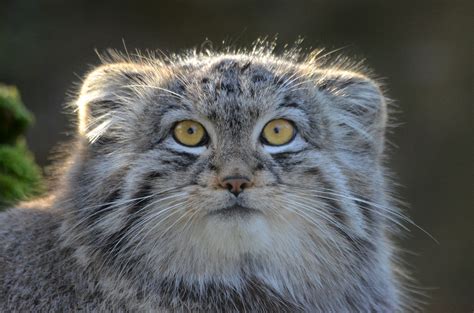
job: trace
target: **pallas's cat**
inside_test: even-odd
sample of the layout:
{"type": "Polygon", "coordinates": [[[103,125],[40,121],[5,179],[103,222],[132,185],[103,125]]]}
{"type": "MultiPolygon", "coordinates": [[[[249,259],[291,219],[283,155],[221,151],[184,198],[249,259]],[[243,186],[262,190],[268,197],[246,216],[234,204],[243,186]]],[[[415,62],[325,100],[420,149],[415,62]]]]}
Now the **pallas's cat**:
{"type": "Polygon", "coordinates": [[[192,53],[164,59],[152,57],[112,57],[87,75],[73,104],[77,112],[77,134],[59,184],[49,199],[21,205],[0,214],[0,311],[204,312],[391,312],[405,310],[406,299],[392,237],[399,213],[389,197],[390,185],[383,166],[388,104],[378,84],[351,62],[320,62],[317,56],[276,55],[257,49],[249,52],[221,53],[192,53]]]}

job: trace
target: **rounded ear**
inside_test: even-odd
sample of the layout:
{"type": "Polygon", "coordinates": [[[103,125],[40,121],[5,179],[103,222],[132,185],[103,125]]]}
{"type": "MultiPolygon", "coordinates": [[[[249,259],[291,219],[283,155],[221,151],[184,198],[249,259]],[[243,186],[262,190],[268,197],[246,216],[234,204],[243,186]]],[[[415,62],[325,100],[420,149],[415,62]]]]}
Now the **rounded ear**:
{"type": "Polygon", "coordinates": [[[329,71],[322,74],[318,79],[317,84],[319,90],[330,97],[330,108],[336,127],[335,132],[337,137],[337,142],[341,143],[343,149],[350,149],[355,152],[374,152],[379,155],[383,152],[385,135],[385,130],[387,122],[387,101],[383,94],[379,85],[374,81],[360,74],[347,71],[329,71]]]}
{"type": "Polygon", "coordinates": [[[79,128],[79,134],[88,138],[89,142],[93,143],[106,133],[111,127],[114,121],[120,122],[120,112],[126,112],[128,106],[130,106],[130,100],[136,93],[136,86],[145,83],[147,75],[150,75],[150,68],[144,65],[129,63],[117,63],[99,66],[89,73],[83,83],[77,100],[75,103],[78,112],[79,128]]]}

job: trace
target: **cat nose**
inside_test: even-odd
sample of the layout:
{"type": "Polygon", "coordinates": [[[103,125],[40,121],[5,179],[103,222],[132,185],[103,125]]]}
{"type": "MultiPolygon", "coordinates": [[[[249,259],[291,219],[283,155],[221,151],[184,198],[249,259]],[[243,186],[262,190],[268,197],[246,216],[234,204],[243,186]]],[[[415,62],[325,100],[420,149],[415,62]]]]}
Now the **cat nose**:
{"type": "Polygon", "coordinates": [[[246,177],[242,176],[228,176],[221,179],[219,181],[220,186],[228,190],[232,193],[237,197],[245,188],[248,188],[252,186],[252,183],[250,179],[246,177]]]}

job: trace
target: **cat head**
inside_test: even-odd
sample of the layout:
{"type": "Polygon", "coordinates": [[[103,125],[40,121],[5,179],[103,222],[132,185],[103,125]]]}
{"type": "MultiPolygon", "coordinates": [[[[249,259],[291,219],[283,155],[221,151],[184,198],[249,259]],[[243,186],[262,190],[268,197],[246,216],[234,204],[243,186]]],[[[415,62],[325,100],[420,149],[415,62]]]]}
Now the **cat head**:
{"type": "Polygon", "coordinates": [[[383,245],[385,186],[381,165],[387,116],[385,99],[377,83],[349,66],[337,65],[326,67],[310,60],[293,61],[268,54],[191,54],[171,61],[150,58],[122,59],[102,65],[88,74],[75,101],[79,119],[77,148],[68,176],[68,195],[72,207],[64,230],[70,240],[79,241],[84,250],[84,263],[93,256],[127,274],[137,270],[152,275],[208,278],[225,277],[236,282],[241,272],[255,273],[283,287],[292,279],[332,279],[327,272],[335,273],[354,264],[376,262],[377,240],[383,245]]]}

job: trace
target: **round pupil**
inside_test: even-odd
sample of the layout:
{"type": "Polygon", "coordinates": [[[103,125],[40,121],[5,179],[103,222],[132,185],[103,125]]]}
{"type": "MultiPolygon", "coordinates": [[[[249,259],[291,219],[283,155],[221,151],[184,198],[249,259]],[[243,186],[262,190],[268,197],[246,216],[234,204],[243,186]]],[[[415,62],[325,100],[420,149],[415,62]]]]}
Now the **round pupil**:
{"type": "Polygon", "coordinates": [[[280,128],[278,127],[274,127],[274,129],[273,129],[275,134],[279,134],[280,130],[280,128]]]}
{"type": "Polygon", "coordinates": [[[195,131],[193,127],[189,127],[187,130],[187,133],[191,135],[194,134],[195,131]]]}

